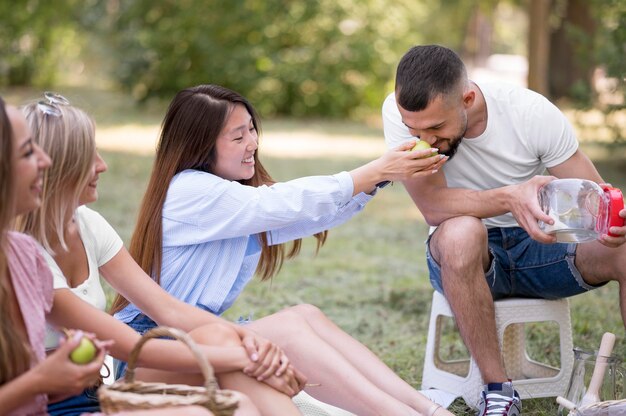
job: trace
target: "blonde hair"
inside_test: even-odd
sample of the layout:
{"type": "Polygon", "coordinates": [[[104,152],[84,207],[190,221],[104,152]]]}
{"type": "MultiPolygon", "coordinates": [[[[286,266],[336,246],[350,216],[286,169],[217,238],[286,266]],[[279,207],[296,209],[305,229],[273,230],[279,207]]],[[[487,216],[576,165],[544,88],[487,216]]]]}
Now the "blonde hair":
{"type": "Polygon", "coordinates": [[[27,341],[21,331],[18,330],[17,322],[12,317],[12,310],[16,306],[11,293],[10,274],[8,266],[7,253],[8,247],[7,234],[15,214],[14,206],[13,167],[13,130],[8,117],[4,101],[0,97],[0,199],[3,203],[0,203],[0,313],[2,317],[0,321],[0,385],[4,384],[26,371],[30,364],[31,354],[27,341]]]}
{"type": "Polygon", "coordinates": [[[64,238],[64,232],[68,218],[73,216],[81,194],[91,179],[93,160],[96,151],[95,142],[95,124],[92,118],[80,109],[69,105],[59,105],[60,115],[46,114],[39,110],[37,103],[32,103],[24,106],[23,111],[33,136],[33,140],[46,152],[53,161],[52,165],[44,174],[41,206],[36,210],[18,219],[18,229],[32,236],[43,245],[48,252],[52,253],[52,243],[58,241],[63,249],[68,250],[64,238]]]}

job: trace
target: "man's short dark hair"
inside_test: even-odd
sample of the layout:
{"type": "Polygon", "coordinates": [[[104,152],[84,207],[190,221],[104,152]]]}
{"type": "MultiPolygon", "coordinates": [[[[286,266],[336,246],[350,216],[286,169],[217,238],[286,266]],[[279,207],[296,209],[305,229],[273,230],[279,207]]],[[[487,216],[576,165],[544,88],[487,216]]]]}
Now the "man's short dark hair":
{"type": "Polygon", "coordinates": [[[458,87],[460,82],[466,75],[465,67],[459,56],[453,51],[445,47],[437,45],[423,45],[413,47],[403,56],[398,65],[396,76],[396,83],[395,90],[397,103],[404,109],[410,111],[423,111],[431,101],[441,95],[446,95],[458,87]]]}

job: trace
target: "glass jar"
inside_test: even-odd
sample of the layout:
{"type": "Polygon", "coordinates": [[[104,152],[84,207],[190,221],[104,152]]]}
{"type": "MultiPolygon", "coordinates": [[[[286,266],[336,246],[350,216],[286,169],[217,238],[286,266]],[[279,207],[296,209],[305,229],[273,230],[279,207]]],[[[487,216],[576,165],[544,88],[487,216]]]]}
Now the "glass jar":
{"type": "MultiPolygon", "coordinates": [[[[606,363],[606,367],[598,395],[600,401],[617,400],[622,399],[624,395],[623,386],[623,379],[624,369],[620,366],[621,360],[614,356],[606,357],[597,355],[597,352],[574,348],[574,361],[572,375],[567,390],[564,397],[578,407],[580,405],[590,383],[597,362],[606,363]]],[[[558,414],[564,416],[569,414],[569,410],[559,406],[558,414]]]]}
{"type": "Polygon", "coordinates": [[[568,243],[593,241],[606,234],[611,235],[608,230],[613,226],[624,226],[624,219],[619,216],[619,212],[624,208],[624,200],[620,190],[606,185],[601,186],[592,181],[577,179],[557,179],[540,188],[538,196],[541,209],[554,220],[554,224],[550,225],[541,221],[539,223],[540,229],[549,234],[555,235],[558,242],[568,243]]]}

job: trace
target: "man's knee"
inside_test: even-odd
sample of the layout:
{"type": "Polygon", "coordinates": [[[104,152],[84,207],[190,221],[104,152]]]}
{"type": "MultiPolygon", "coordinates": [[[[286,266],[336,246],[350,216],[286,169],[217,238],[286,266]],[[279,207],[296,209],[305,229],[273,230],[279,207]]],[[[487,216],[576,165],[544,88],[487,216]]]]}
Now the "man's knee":
{"type": "Polygon", "coordinates": [[[473,260],[483,258],[476,255],[487,250],[488,237],[486,228],[480,219],[474,217],[464,216],[452,218],[441,223],[431,238],[429,243],[429,247],[432,257],[439,264],[447,263],[446,265],[465,262],[469,259],[473,260]]]}

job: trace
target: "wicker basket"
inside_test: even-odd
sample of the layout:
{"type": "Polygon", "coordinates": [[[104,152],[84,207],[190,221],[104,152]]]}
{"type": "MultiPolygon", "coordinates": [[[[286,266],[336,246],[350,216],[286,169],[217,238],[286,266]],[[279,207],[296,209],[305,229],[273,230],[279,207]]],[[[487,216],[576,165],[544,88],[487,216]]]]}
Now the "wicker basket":
{"type": "Polygon", "coordinates": [[[195,405],[207,408],[216,416],[232,416],[238,405],[237,393],[231,391],[218,389],[212,368],[189,335],[183,331],[177,329],[165,327],[156,327],[146,332],[131,352],[128,362],[128,368],[123,380],[119,380],[109,386],[103,385],[98,391],[101,409],[106,414],[122,411],[165,408],[195,405]],[[150,339],[164,336],[171,337],[181,341],[189,347],[199,363],[205,382],[203,387],[175,384],[135,381],[135,364],[142,346],[150,339]]]}

